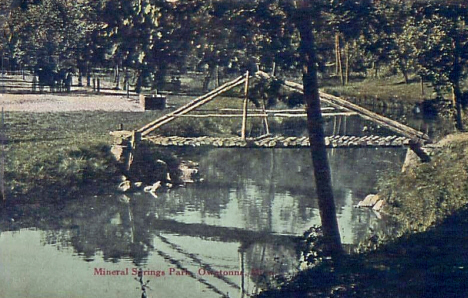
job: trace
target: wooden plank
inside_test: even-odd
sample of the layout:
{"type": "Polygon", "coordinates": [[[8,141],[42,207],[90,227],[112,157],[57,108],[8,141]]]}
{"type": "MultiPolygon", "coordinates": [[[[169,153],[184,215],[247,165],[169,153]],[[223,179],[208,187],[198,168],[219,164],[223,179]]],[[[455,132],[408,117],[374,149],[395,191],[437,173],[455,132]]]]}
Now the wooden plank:
{"type": "MultiPolygon", "coordinates": [[[[268,115],[264,117],[263,121],[265,132],[266,134],[270,134],[270,130],[268,120],[268,115]]],[[[263,109],[262,113],[266,113],[265,101],[263,101],[262,104],[262,111],[263,109]]]]}

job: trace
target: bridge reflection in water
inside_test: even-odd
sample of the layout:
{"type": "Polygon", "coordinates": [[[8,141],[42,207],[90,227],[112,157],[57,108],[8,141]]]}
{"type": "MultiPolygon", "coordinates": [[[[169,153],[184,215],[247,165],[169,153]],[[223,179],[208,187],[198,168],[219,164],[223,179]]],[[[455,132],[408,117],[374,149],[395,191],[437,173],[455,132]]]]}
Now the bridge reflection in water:
{"type": "MultiPolygon", "coordinates": [[[[141,288],[134,276],[94,276],[95,268],[115,270],[139,268],[164,271],[166,276],[148,275],[148,297],[220,297],[229,293],[230,297],[255,293],[275,282],[275,276],[287,276],[295,272],[298,265],[297,238],[311,226],[320,223],[313,185],[304,181],[311,181],[310,152],[302,149],[250,150],[237,149],[205,150],[200,153],[181,152],[185,157],[199,162],[204,182],[158,194],[158,198],[142,193],[104,197],[81,198],[61,205],[42,205],[18,206],[13,209],[1,211],[0,258],[2,265],[0,272],[0,297],[33,297],[32,292],[38,297],[76,296],[81,297],[141,297],[141,288]],[[11,254],[25,256],[11,259],[11,254]],[[235,275],[242,271],[250,275],[235,275]]],[[[384,224],[367,211],[353,208],[356,203],[372,190],[378,172],[402,162],[404,151],[400,149],[368,149],[329,150],[340,226],[345,244],[354,243],[366,235],[371,227],[384,224]]]]}

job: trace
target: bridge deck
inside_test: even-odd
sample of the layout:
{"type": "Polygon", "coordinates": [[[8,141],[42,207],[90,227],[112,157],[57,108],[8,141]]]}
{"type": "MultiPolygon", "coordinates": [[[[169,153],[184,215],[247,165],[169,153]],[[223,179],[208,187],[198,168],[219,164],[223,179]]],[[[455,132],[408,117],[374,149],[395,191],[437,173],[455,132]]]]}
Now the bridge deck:
{"type": "MultiPolygon", "coordinates": [[[[203,136],[204,137],[154,136],[149,136],[143,139],[147,140],[159,146],[173,146],[180,147],[189,146],[196,147],[205,146],[231,148],[237,147],[240,148],[301,148],[310,146],[308,137],[295,137],[273,136],[258,138],[248,138],[244,141],[239,137],[231,137],[223,138],[203,136]]],[[[384,137],[383,136],[332,136],[324,138],[327,148],[352,147],[397,147],[408,146],[410,143],[410,139],[405,137],[393,136],[384,137]]]]}

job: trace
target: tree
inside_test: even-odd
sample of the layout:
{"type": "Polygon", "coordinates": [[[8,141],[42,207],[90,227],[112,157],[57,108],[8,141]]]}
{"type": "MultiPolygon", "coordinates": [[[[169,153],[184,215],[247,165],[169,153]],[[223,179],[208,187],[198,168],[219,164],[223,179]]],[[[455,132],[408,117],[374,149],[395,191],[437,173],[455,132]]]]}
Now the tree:
{"type": "Polygon", "coordinates": [[[13,10],[7,22],[5,34],[6,35],[5,44],[9,51],[10,58],[14,63],[30,67],[44,67],[53,70],[57,70],[60,68],[73,68],[76,66],[77,54],[86,37],[93,28],[90,17],[93,13],[93,8],[91,5],[95,1],[82,1],[76,3],[60,0],[43,0],[41,1],[23,1],[22,5],[13,10]]]}
{"type": "Polygon", "coordinates": [[[120,0],[115,1],[107,0],[102,9],[101,15],[105,24],[104,28],[100,33],[100,37],[105,40],[106,52],[107,60],[111,61],[116,67],[121,66],[128,70],[129,68],[134,70],[136,82],[135,89],[139,93],[142,87],[149,84],[147,80],[151,80],[154,73],[156,65],[154,52],[161,42],[161,35],[159,22],[161,17],[161,1],[137,0],[128,1],[120,0]]]}
{"type": "Polygon", "coordinates": [[[315,40],[312,25],[312,18],[319,18],[320,5],[312,5],[308,0],[299,0],[295,2],[294,20],[296,27],[300,34],[301,42],[299,50],[301,55],[303,75],[304,97],[304,102],[306,103],[307,121],[316,186],[321,220],[324,238],[326,245],[326,252],[332,256],[340,254],[342,250],[340,237],[336,215],[331,179],[331,175],[326,150],[320,102],[317,73],[318,69],[318,62],[316,51],[315,40]]]}
{"type": "Polygon", "coordinates": [[[452,101],[456,111],[455,115],[457,130],[463,130],[462,115],[462,101],[463,93],[460,85],[463,78],[467,76],[466,64],[468,63],[468,27],[466,26],[468,18],[468,8],[467,4],[443,4],[430,2],[425,4],[419,3],[415,3],[412,8],[411,26],[408,27],[407,34],[411,37],[414,48],[415,55],[422,75],[430,80],[436,86],[442,87],[446,86],[452,88],[452,101]]]}

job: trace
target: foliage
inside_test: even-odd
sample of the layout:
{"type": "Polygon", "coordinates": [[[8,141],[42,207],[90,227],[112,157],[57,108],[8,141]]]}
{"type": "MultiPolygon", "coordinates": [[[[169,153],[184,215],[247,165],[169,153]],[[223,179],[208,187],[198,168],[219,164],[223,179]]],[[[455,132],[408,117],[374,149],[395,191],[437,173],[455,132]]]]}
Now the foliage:
{"type": "MultiPolygon", "coordinates": [[[[275,69],[279,76],[299,67],[299,35],[293,20],[297,19],[294,10],[295,1],[264,0],[252,1],[163,1],[135,0],[129,1],[115,0],[83,1],[43,0],[39,1],[22,1],[23,5],[2,16],[5,23],[0,47],[3,54],[9,57],[10,65],[14,68],[22,66],[31,68],[45,65],[51,69],[72,68],[89,75],[97,67],[111,67],[125,70],[127,77],[134,75],[133,83],[138,91],[144,86],[162,89],[165,76],[170,72],[183,73],[187,69],[206,70],[204,88],[217,77],[220,82],[223,76],[260,68],[267,71],[275,69]]],[[[378,69],[388,68],[392,74],[397,68],[403,75],[407,84],[412,74],[421,75],[432,82],[436,91],[445,86],[456,87],[466,74],[466,27],[467,9],[466,4],[428,1],[423,4],[417,1],[364,1],[317,1],[314,5],[323,12],[322,17],[315,14],[312,21],[317,41],[319,69],[325,77],[330,72],[327,67],[334,64],[334,47],[335,34],[342,36],[342,42],[346,47],[350,71],[366,73],[370,67],[378,74],[378,69]]]]}

